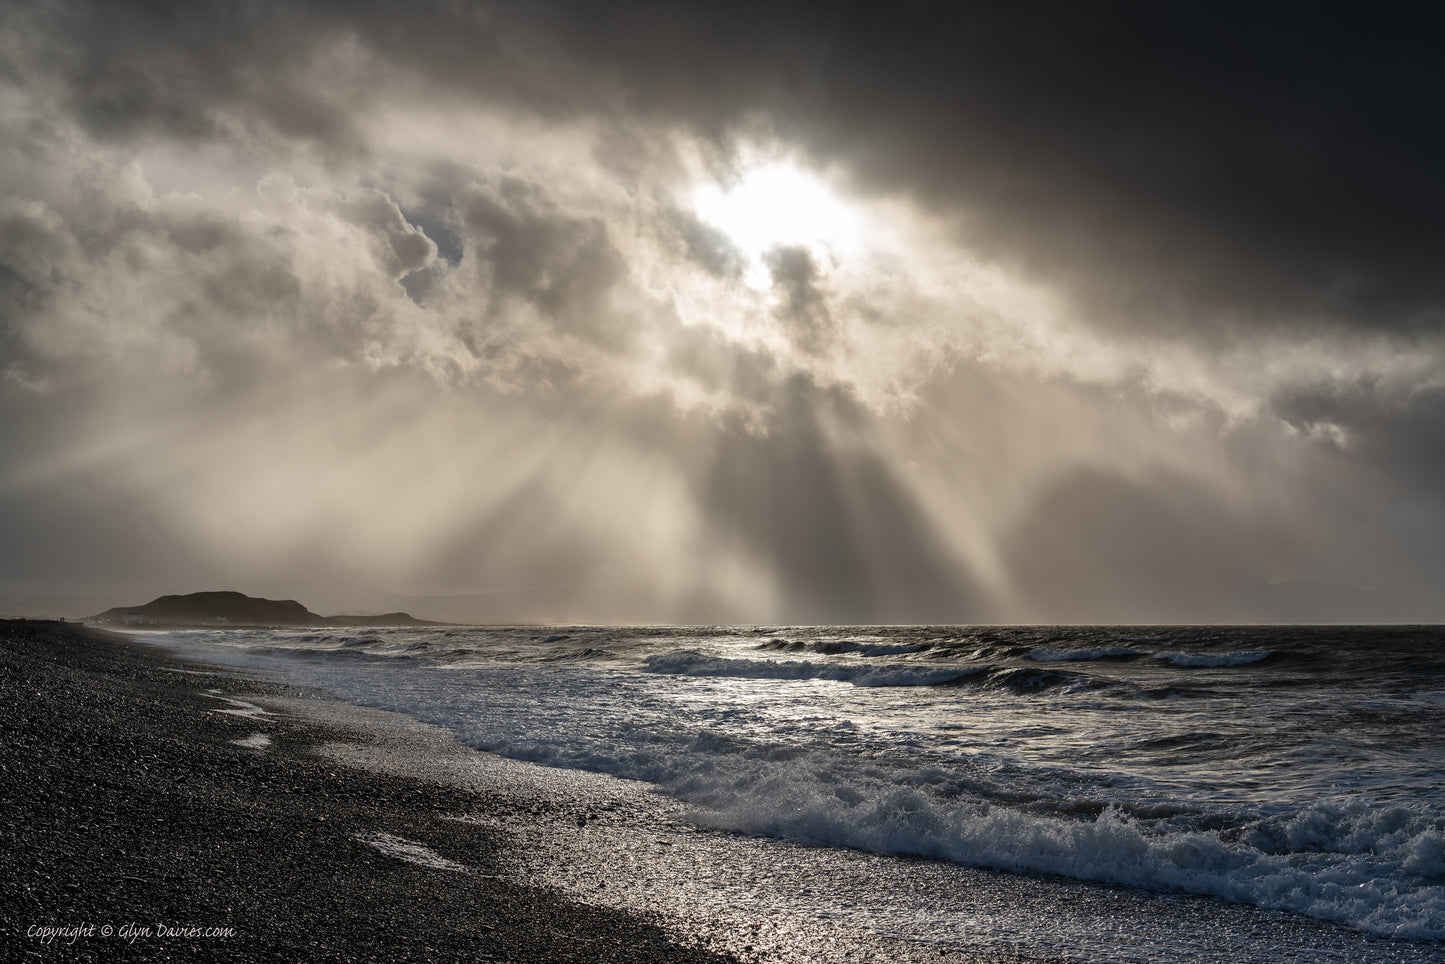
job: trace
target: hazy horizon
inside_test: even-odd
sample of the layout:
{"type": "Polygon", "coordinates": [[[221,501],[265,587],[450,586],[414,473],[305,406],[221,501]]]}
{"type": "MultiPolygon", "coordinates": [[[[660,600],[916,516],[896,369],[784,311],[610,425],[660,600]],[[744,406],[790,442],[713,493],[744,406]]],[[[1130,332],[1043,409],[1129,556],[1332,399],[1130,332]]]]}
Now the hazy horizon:
{"type": "MultiPolygon", "coordinates": [[[[927,626],[966,629],[1031,628],[1172,628],[1209,627],[1232,628],[1305,627],[1394,627],[1443,625],[1436,623],[1374,621],[1357,623],[1334,623],[1326,621],[1263,621],[1252,623],[1210,622],[1185,623],[1153,622],[1093,623],[1048,622],[900,623],[869,622],[853,623],[763,623],[609,622],[581,619],[471,620],[466,614],[482,609],[473,595],[431,597],[379,595],[370,605],[363,599],[342,608],[317,607],[292,594],[256,597],[275,601],[294,600],[316,615],[328,617],[348,616],[367,617],[396,612],[447,625],[485,627],[516,626],[599,628],[669,628],[690,629],[733,626],[738,628],[851,627],[862,629],[882,629],[927,626]]],[[[114,594],[87,596],[62,593],[29,595],[0,593],[0,619],[62,619],[73,621],[88,619],[110,609],[140,606],[166,596],[191,594],[191,590],[125,596],[114,594]]],[[[240,591],[213,588],[194,592],[219,592],[240,591]]]]}
{"type": "Polygon", "coordinates": [[[162,594],[221,589],[299,600],[319,614],[402,608],[427,619],[613,624],[1240,624],[1445,622],[1445,132],[1436,121],[1443,88],[1427,24],[1384,13],[1314,11],[1311,19],[1220,5],[946,5],[462,3],[312,5],[48,2],[9,4],[0,18],[0,600],[141,603],[162,594]]]}

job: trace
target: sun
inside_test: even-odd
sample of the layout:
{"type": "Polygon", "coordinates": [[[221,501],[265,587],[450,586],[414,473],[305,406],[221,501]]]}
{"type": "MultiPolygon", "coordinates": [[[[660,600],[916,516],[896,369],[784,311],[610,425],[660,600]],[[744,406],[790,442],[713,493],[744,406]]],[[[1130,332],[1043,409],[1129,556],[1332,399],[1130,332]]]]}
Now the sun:
{"type": "Polygon", "coordinates": [[[764,257],[778,246],[800,246],[810,249],[817,259],[837,260],[858,248],[864,227],[859,212],[842,199],[819,177],[789,162],[775,162],[750,168],[737,182],[725,188],[709,182],[695,189],[692,199],[695,212],[704,221],[721,230],[748,260],[745,280],[751,287],[764,288],[770,283],[764,257]]]}

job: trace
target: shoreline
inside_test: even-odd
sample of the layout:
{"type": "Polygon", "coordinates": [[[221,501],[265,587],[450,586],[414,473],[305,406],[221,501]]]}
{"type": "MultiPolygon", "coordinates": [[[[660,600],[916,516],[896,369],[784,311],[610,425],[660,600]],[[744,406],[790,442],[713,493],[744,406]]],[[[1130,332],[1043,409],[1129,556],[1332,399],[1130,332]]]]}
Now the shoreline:
{"type": "Polygon", "coordinates": [[[0,829],[0,940],[26,960],[389,960],[725,962],[792,964],[1105,961],[1147,947],[1150,961],[1434,959],[1431,947],[1376,938],[1328,922],[1209,898],[966,867],[958,864],[727,832],[704,811],[640,782],[510,759],[465,746],[452,731],[287,682],[269,672],[181,656],[166,645],[64,622],[0,621],[0,802],[9,818],[0,829]]]}
{"type": "MultiPolygon", "coordinates": [[[[105,631],[60,622],[0,621],[0,714],[7,737],[0,749],[0,802],[7,816],[0,838],[8,869],[0,872],[0,939],[18,958],[41,959],[421,960],[725,962],[738,959],[685,944],[656,918],[577,902],[550,887],[519,882],[501,872],[513,839],[506,826],[458,820],[457,815],[519,810],[516,787],[498,790],[340,762],[335,747],[389,752],[346,703],[254,674],[191,661],[105,631]],[[267,709],[247,697],[329,709],[333,722],[267,709]]],[[[538,796],[520,803],[538,819],[558,823],[577,819],[538,796]]]]}

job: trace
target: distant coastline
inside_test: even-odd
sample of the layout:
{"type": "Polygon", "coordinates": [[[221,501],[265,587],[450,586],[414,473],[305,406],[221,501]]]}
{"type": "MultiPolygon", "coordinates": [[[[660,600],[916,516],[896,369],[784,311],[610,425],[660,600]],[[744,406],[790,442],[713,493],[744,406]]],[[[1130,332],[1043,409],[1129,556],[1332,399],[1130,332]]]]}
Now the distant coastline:
{"type": "Polygon", "coordinates": [[[227,628],[418,627],[448,625],[441,622],[419,619],[404,611],[374,615],[344,615],[324,616],[314,613],[296,600],[274,600],[248,596],[238,591],[207,591],[180,595],[164,595],[142,605],[115,607],[84,619],[85,623],[99,626],[125,628],[227,628]]]}

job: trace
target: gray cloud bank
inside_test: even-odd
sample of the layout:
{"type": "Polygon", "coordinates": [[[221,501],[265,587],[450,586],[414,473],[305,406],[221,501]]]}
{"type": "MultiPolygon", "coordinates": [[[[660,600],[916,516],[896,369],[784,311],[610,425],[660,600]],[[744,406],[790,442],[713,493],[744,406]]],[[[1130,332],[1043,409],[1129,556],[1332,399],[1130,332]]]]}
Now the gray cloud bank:
{"type": "Polygon", "coordinates": [[[182,591],[233,586],[337,609],[400,597],[446,618],[674,621],[1324,621],[1441,619],[1445,279],[1443,85],[1428,29],[1402,15],[1263,13],[1216,4],[230,4],[14,3],[0,15],[0,444],[0,593],[182,591]],[[870,226],[855,247],[782,241],[757,257],[693,208],[698,185],[737,185],[758,157],[811,169],[870,226]]]}

